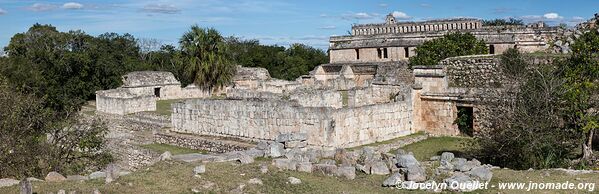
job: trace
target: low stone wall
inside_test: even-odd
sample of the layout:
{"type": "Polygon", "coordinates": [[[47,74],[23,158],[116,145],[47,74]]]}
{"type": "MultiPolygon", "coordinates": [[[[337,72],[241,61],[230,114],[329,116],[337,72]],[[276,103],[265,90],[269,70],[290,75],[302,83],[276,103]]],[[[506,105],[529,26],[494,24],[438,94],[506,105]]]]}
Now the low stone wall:
{"type": "Polygon", "coordinates": [[[308,144],[317,146],[334,147],[351,147],[411,134],[411,104],[404,102],[381,104],[359,107],[338,109],[321,107],[303,107],[291,104],[287,101],[253,99],[254,100],[205,100],[197,99],[173,104],[172,120],[175,132],[217,136],[231,136],[254,140],[273,140],[281,133],[303,132],[308,134],[308,144]]]}
{"type": "Polygon", "coordinates": [[[174,134],[158,133],[154,135],[155,143],[174,145],[187,148],[199,150],[204,150],[213,153],[223,153],[235,151],[242,151],[254,147],[254,145],[247,143],[243,143],[240,141],[234,141],[216,138],[217,137],[207,137],[192,135],[178,134],[174,134]]]}
{"type": "Polygon", "coordinates": [[[380,85],[372,85],[371,87],[349,90],[348,93],[348,107],[358,107],[368,105],[376,104],[387,103],[399,100],[399,101],[403,100],[406,96],[410,94],[409,88],[406,88],[406,86],[380,85]]]}
{"type": "Polygon", "coordinates": [[[135,96],[123,92],[118,89],[113,90],[109,90],[96,93],[96,106],[98,112],[105,113],[123,115],[131,113],[147,111],[155,111],[156,109],[155,97],[151,95],[135,96]]]}
{"type": "Polygon", "coordinates": [[[307,107],[326,107],[339,108],[343,107],[343,98],[342,92],[338,91],[330,90],[297,90],[290,94],[289,99],[292,100],[297,101],[300,106],[307,107]]]}

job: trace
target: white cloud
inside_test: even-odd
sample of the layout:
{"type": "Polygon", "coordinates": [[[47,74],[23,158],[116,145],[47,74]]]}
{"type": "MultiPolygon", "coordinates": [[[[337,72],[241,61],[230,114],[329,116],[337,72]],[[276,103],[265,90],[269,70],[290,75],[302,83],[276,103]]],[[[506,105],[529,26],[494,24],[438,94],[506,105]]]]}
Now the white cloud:
{"type": "Polygon", "coordinates": [[[146,12],[154,13],[173,14],[180,13],[181,11],[182,10],[178,8],[173,5],[161,4],[147,4],[149,5],[145,5],[142,10],[146,12]]]}
{"type": "Polygon", "coordinates": [[[84,6],[82,4],[74,2],[69,2],[62,5],[64,6],[61,6],[65,9],[82,9],[84,6]]]}
{"type": "Polygon", "coordinates": [[[369,19],[373,17],[373,16],[367,13],[361,12],[359,13],[357,13],[352,16],[353,18],[358,19],[369,19]]]}
{"type": "Polygon", "coordinates": [[[4,15],[7,14],[7,11],[6,11],[1,8],[0,9],[0,15],[4,15]]]}
{"type": "Polygon", "coordinates": [[[431,5],[427,3],[421,3],[420,5],[421,7],[425,7],[426,8],[431,7],[431,5]]]}
{"type": "Polygon", "coordinates": [[[386,7],[389,5],[385,3],[380,3],[379,6],[382,7],[386,7]]]}
{"type": "Polygon", "coordinates": [[[57,6],[52,4],[36,3],[26,8],[29,10],[37,12],[45,11],[49,11],[53,10],[57,8],[57,6]]]}
{"type": "Polygon", "coordinates": [[[321,17],[328,17],[328,15],[323,13],[323,14],[318,15],[321,17]]]}
{"type": "Polygon", "coordinates": [[[397,19],[404,20],[409,19],[413,18],[412,17],[403,12],[397,11],[395,11],[391,14],[397,19]]]}
{"type": "Polygon", "coordinates": [[[557,13],[547,13],[542,16],[546,19],[553,20],[558,19],[562,19],[564,18],[557,13]]]}
{"type": "Polygon", "coordinates": [[[324,26],[319,28],[320,29],[328,29],[326,30],[332,29],[336,29],[336,26],[332,25],[328,26],[324,26]]]}

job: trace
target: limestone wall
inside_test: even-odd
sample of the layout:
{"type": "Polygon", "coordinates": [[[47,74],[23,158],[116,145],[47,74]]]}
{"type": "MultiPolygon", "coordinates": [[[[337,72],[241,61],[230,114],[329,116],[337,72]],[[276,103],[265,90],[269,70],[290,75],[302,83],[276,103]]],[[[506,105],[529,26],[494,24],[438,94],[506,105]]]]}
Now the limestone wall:
{"type": "Polygon", "coordinates": [[[341,91],[331,90],[298,90],[290,94],[289,99],[295,101],[297,101],[300,106],[307,107],[320,107],[343,108],[343,96],[341,91]]]}
{"type": "Polygon", "coordinates": [[[287,101],[265,100],[189,100],[183,103],[173,104],[172,120],[175,131],[179,132],[205,135],[226,136],[232,136],[254,140],[264,139],[273,140],[279,133],[302,132],[309,134],[308,143],[312,145],[334,147],[350,147],[388,139],[412,133],[410,125],[411,113],[410,106],[406,103],[392,103],[350,108],[335,109],[329,108],[303,107],[291,104],[287,101]]]}
{"type": "Polygon", "coordinates": [[[409,90],[406,90],[405,86],[381,85],[373,85],[370,87],[362,88],[358,89],[354,89],[347,91],[348,95],[348,106],[353,107],[358,107],[367,105],[387,103],[395,101],[400,101],[404,100],[405,95],[409,94],[409,90]]]}
{"type": "Polygon", "coordinates": [[[119,91],[116,89],[96,93],[96,106],[98,112],[105,113],[123,115],[131,113],[147,111],[156,111],[156,100],[153,95],[134,96],[123,91],[119,91]]]}

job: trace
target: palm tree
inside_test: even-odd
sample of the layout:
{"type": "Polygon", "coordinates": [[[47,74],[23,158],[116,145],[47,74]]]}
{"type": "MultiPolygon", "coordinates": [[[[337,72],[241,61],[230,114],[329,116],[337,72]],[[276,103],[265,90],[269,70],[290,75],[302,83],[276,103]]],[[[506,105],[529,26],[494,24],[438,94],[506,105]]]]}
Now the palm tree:
{"type": "Polygon", "coordinates": [[[185,65],[185,73],[188,78],[199,87],[210,90],[214,89],[218,89],[223,87],[230,83],[235,72],[236,68],[229,58],[225,48],[227,48],[223,38],[218,31],[212,28],[201,28],[195,25],[190,28],[192,29],[182,36],[179,42],[181,47],[185,65]]]}

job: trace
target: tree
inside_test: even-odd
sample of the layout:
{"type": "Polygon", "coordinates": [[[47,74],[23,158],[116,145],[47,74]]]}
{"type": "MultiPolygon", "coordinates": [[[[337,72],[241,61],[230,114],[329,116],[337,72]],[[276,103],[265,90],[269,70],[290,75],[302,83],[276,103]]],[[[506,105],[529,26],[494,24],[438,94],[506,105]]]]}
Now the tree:
{"type": "Polygon", "coordinates": [[[537,169],[563,167],[568,164],[571,154],[577,147],[580,136],[571,128],[564,127],[564,121],[561,116],[565,114],[563,107],[567,104],[560,97],[567,92],[563,86],[564,80],[555,74],[554,70],[550,67],[540,67],[536,69],[519,73],[523,78],[518,80],[518,84],[507,86],[504,91],[495,97],[484,98],[481,103],[487,112],[488,117],[484,118],[490,123],[489,128],[480,130],[475,138],[476,145],[472,147],[477,158],[492,164],[513,169],[524,169],[533,168],[537,169]]]}
{"type": "Polygon", "coordinates": [[[598,115],[599,107],[599,33],[595,28],[577,38],[572,46],[573,53],[567,60],[560,64],[560,76],[564,77],[565,81],[564,86],[567,90],[563,97],[568,103],[567,110],[565,117],[568,128],[577,129],[584,137],[582,144],[582,160],[589,160],[593,154],[592,145],[594,134],[599,127],[599,117],[598,115]]]}
{"type": "Polygon", "coordinates": [[[488,53],[488,49],[485,44],[484,41],[476,39],[471,33],[451,33],[445,35],[441,38],[430,40],[425,42],[415,50],[417,54],[416,56],[410,58],[410,66],[435,65],[442,60],[449,57],[482,54],[488,53]]]}
{"type": "Polygon", "coordinates": [[[186,32],[179,41],[183,58],[181,62],[186,63],[185,70],[187,77],[200,87],[207,89],[220,88],[229,84],[236,70],[236,66],[231,61],[227,53],[226,45],[223,38],[218,31],[212,28],[201,28],[196,25],[192,26],[190,31],[186,32]]]}
{"type": "Polygon", "coordinates": [[[232,58],[240,65],[251,67],[262,67],[268,70],[272,77],[280,79],[293,80],[302,75],[306,75],[317,66],[328,62],[328,56],[324,51],[302,44],[292,44],[287,48],[275,45],[260,45],[258,40],[240,40],[239,38],[229,37],[226,40],[232,58]]]}
{"type": "Polygon", "coordinates": [[[519,19],[511,18],[507,19],[497,19],[487,20],[483,20],[483,25],[488,26],[499,26],[514,25],[519,26],[524,25],[523,21],[519,19]]]}
{"type": "Polygon", "coordinates": [[[42,101],[33,95],[22,94],[10,87],[4,78],[0,77],[0,110],[6,110],[0,112],[0,157],[0,177],[16,177],[23,178],[32,176],[41,177],[50,171],[58,171],[67,173],[78,173],[84,170],[98,170],[111,161],[112,157],[107,152],[103,152],[104,138],[106,131],[104,124],[96,120],[88,121],[79,119],[75,117],[64,117],[45,107],[42,101]]]}
{"type": "Polygon", "coordinates": [[[140,65],[139,50],[134,37],[128,34],[123,35],[108,33],[95,37],[86,34],[80,31],[60,32],[50,25],[35,24],[27,32],[15,34],[6,49],[10,56],[5,60],[6,65],[0,66],[0,73],[8,79],[9,83],[15,86],[20,91],[32,94],[43,100],[44,106],[51,108],[61,114],[77,111],[85,101],[95,98],[95,91],[106,89],[115,88],[121,85],[121,76],[140,65]]]}

